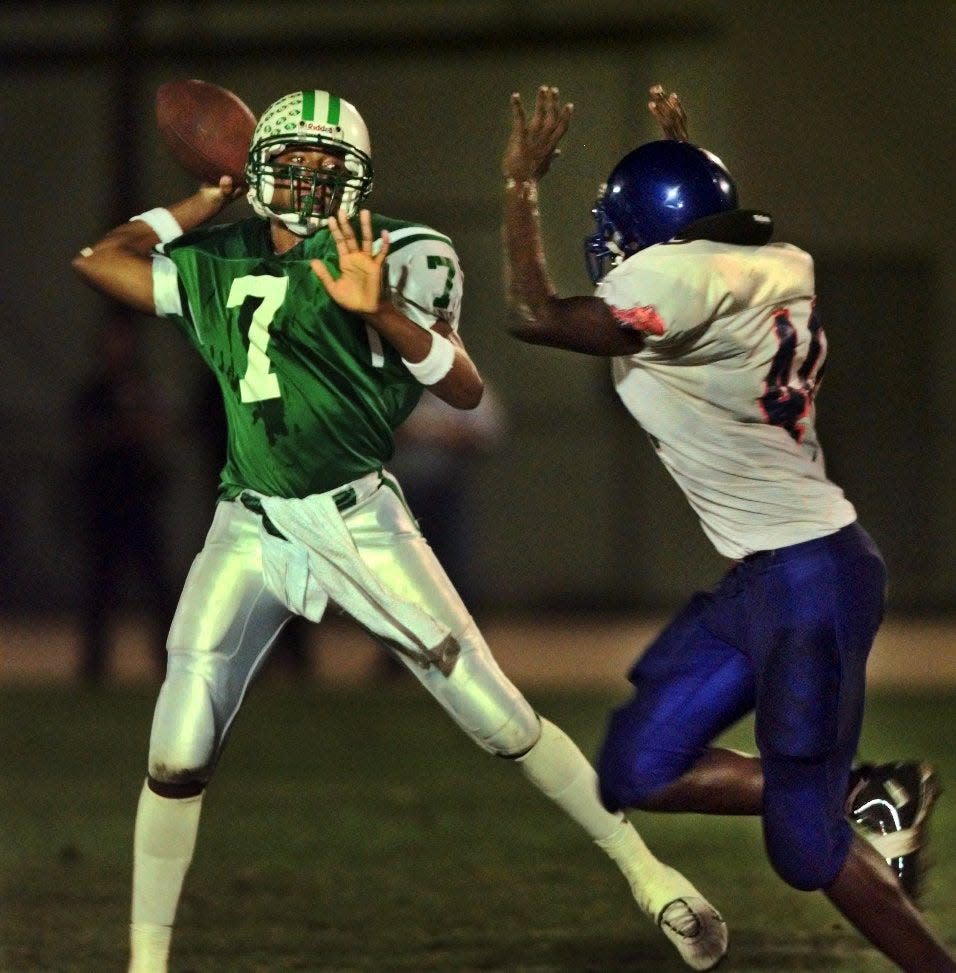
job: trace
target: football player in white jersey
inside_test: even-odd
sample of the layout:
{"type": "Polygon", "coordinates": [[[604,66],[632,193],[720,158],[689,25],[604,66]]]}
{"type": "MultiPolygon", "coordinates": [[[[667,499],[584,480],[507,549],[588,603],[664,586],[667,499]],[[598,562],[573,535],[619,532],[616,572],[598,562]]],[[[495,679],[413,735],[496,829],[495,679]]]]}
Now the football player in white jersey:
{"type": "Polygon", "coordinates": [[[73,268],[88,284],[139,310],[172,320],[219,379],[227,414],[228,450],[214,522],[187,578],[168,638],[168,670],[154,713],[148,764],[135,824],[130,966],[132,973],[165,972],[179,897],[196,842],[204,793],[247,689],[263,664],[280,629],[294,613],[319,622],[331,602],[350,615],[400,660],[470,738],[486,751],[506,758],[578,824],[619,867],[639,904],[694,969],[709,969],[725,954],[728,937],[723,919],[681,874],[654,858],[623,813],[602,807],[594,769],[561,729],[539,715],[499,668],[481,634],[421,533],[396,482],[383,467],[392,454],[392,434],[427,387],[454,408],[475,408],[483,383],[458,334],[462,274],[450,240],[432,229],[360,210],[372,186],[371,148],[364,121],[353,106],[327,91],[291,92],[266,109],[252,137],[247,174],[254,217],[234,223],[203,227],[238,193],[228,176],[167,208],[155,208],[124,223],[76,257],[73,268]]]}
{"type": "Polygon", "coordinates": [[[678,98],[654,85],[649,106],[668,138],[637,147],[615,166],[595,205],[596,233],[585,242],[596,291],[593,296],[559,297],[550,281],[538,221],[538,187],[570,122],[573,105],[560,103],[557,88],[542,86],[529,119],[517,94],[512,96],[513,127],[503,158],[509,301],[520,314],[512,334],[524,341],[610,358],[617,392],[692,505],[709,540],[734,564],[714,591],[696,594],[637,661],[630,674],[633,698],[612,713],[597,767],[606,807],[761,815],[771,865],[790,886],[823,892],[867,938],[905,971],[954,971],[956,966],[907,893],[936,787],[932,767],[919,763],[852,770],[863,714],[866,658],[883,615],[885,574],[882,558],[840,488],[827,477],[814,426],[814,399],[827,345],[816,308],[812,259],[794,245],[771,243],[772,221],[766,213],[739,209],[733,179],[717,157],[687,142],[686,117],[678,98]],[[725,729],[753,710],[759,759],[709,745],[725,729]],[[855,832],[847,818],[878,831],[869,844],[855,832]],[[894,824],[871,817],[876,806],[897,815],[894,824]]]}

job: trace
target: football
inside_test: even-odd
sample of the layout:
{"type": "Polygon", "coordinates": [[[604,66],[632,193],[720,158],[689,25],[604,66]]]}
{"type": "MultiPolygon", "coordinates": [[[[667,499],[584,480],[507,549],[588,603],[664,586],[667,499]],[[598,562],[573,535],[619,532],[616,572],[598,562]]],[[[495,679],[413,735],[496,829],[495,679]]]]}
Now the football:
{"type": "Polygon", "coordinates": [[[189,174],[208,183],[216,184],[222,175],[230,174],[237,186],[245,184],[244,172],[251,139],[256,123],[256,117],[244,102],[231,91],[206,81],[193,79],[169,81],[157,89],[155,105],[157,124],[164,140],[174,157],[189,174]]]}

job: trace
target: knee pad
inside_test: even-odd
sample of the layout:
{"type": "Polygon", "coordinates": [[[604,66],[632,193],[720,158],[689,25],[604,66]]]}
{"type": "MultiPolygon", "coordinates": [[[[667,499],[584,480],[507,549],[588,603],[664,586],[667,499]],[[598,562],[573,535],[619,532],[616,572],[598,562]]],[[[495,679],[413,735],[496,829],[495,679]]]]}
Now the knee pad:
{"type": "Polygon", "coordinates": [[[537,742],[540,736],[540,726],[537,715],[526,701],[523,706],[519,707],[513,712],[508,721],[489,737],[485,738],[475,737],[477,744],[494,755],[508,759],[516,759],[527,753],[537,742]]]}
{"type": "Polygon", "coordinates": [[[209,780],[217,758],[220,739],[220,732],[216,725],[215,710],[208,684],[201,675],[172,666],[160,691],[154,714],[150,739],[148,770],[149,777],[159,785],[182,785],[205,784],[209,780]]]}
{"type": "Polygon", "coordinates": [[[468,646],[464,639],[460,639],[462,651],[450,676],[446,677],[433,670],[421,681],[465,733],[487,752],[504,757],[515,757],[527,752],[538,740],[540,729],[537,715],[524,697],[502,672],[488,650],[468,646]]]}
{"type": "Polygon", "coordinates": [[[813,891],[828,887],[837,877],[846,859],[852,837],[850,826],[844,821],[833,829],[835,833],[828,841],[813,843],[804,843],[803,836],[771,825],[765,821],[764,836],[768,859],[776,872],[789,886],[802,891],[813,891]]]}
{"type": "Polygon", "coordinates": [[[459,712],[469,720],[471,729],[462,724],[468,734],[481,748],[494,755],[509,758],[518,757],[528,752],[538,740],[541,732],[538,716],[522,694],[502,676],[500,681],[488,680],[488,670],[481,665],[475,678],[469,681],[459,702],[459,712]]]}
{"type": "Polygon", "coordinates": [[[834,881],[843,866],[850,848],[853,832],[843,814],[842,799],[845,795],[845,785],[830,788],[827,782],[832,779],[826,763],[803,764],[797,761],[765,758],[763,762],[765,783],[763,817],[764,840],[768,857],[774,869],[785,882],[798,890],[811,891],[827,887],[834,881]]]}
{"type": "Polygon", "coordinates": [[[612,712],[607,733],[596,762],[601,800],[609,810],[621,810],[627,808],[640,808],[656,793],[680,777],[690,766],[699,754],[691,752],[666,751],[654,746],[654,742],[639,725],[633,725],[626,707],[612,712]]]}

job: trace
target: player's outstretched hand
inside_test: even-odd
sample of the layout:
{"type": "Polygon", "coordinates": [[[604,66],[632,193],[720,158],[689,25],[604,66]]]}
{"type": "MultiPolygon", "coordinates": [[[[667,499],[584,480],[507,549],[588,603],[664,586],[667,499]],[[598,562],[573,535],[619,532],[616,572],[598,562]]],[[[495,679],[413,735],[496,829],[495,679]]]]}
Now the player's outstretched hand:
{"type": "Polygon", "coordinates": [[[541,86],[537,92],[535,108],[530,121],[526,118],[520,95],[516,93],[512,94],[513,126],[505,151],[502,164],[505,177],[517,183],[534,182],[544,176],[555,157],[561,153],[558,144],[568,128],[573,110],[572,103],[560,104],[557,87],[541,86]]]}
{"type": "Polygon", "coordinates": [[[666,93],[662,85],[656,84],[649,88],[650,99],[648,103],[648,108],[660,126],[664,138],[685,141],[689,139],[687,116],[679,97],[675,92],[666,93]]]}
{"type": "Polygon", "coordinates": [[[311,267],[334,301],[346,310],[358,313],[373,314],[379,310],[382,291],[382,270],[389,248],[389,237],[386,230],[381,232],[381,246],[377,254],[373,254],[373,241],[370,210],[360,210],[361,243],[357,240],[344,209],[339,209],[338,218],[332,216],[328,217],[328,227],[337,247],[340,275],[335,279],[324,263],[317,259],[310,261],[311,267]]]}

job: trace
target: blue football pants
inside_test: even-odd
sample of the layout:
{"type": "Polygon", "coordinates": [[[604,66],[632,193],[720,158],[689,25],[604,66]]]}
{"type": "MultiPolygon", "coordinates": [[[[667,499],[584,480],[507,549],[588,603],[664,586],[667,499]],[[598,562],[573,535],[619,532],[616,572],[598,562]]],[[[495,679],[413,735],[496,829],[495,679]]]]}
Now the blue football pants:
{"type": "Polygon", "coordinates": [[[755,734],[764,776],[763,826],[768,858],[783,879],[798,889],[824,888],[837,877],[848,852],[853,833],[843,814],[849,776],[863,717],[866,660],[883,615],[886,577],[884,563],[874,542],[858,524],[852,524],[827,537],[752,555],[736,565],[711,592],[696,594],[635,664],[629,676],[635,690],[631,699],[612,713],[598,762],[602,799],[610,810],[638,806],[687,771],[716,736],[750,712],[755,712],[755,734]]]}

